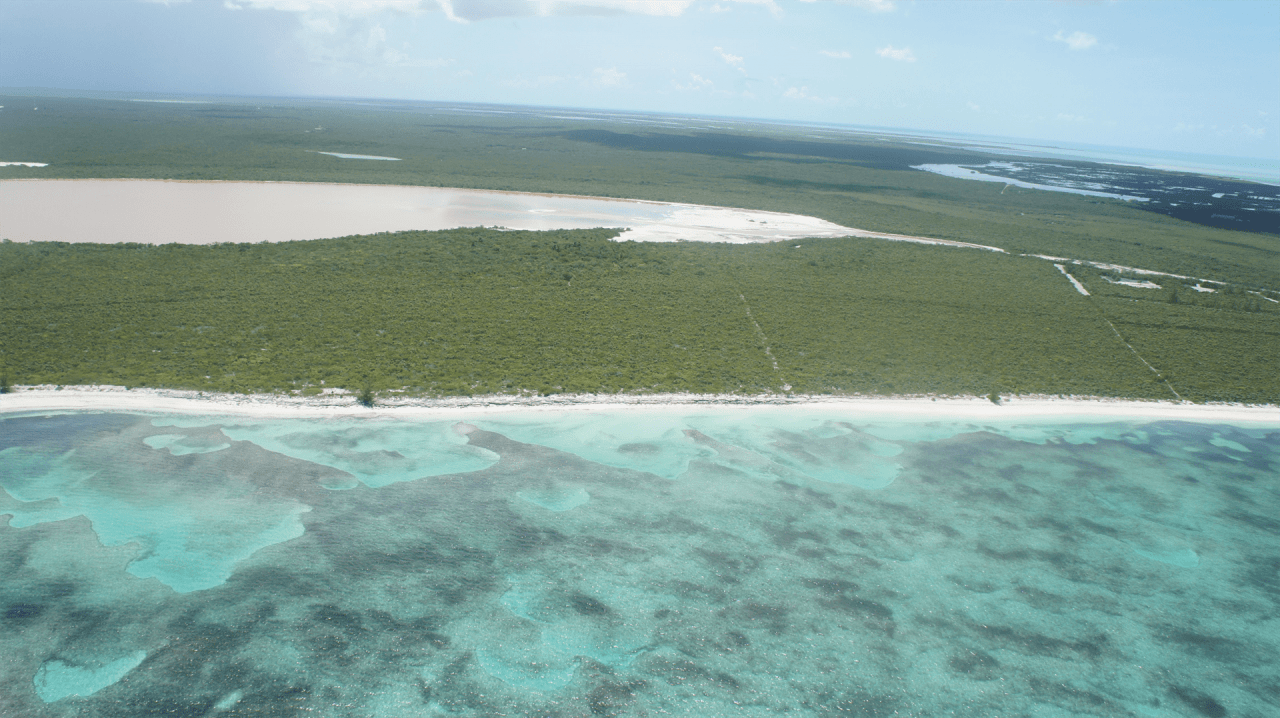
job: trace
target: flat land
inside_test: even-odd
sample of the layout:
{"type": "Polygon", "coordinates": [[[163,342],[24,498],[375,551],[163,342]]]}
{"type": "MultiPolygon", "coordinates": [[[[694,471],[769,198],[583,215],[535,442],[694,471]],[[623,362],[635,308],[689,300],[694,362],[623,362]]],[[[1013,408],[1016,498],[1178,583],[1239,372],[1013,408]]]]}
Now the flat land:
{"type": "Polygon", "coordinates": [[[270,244],[168,245],[37,243],[0,243],[0,372],[13,384],[112,384],[238,392],[316,392],[332,387],[426,396],[583,393],[1033,394],[1280,403],[1280,236],[1195,226],[1116,201],[958,180],[909,169],[912,164],[986,161],[968,150],[920,146],[871,135],[814,139],[782,127],[677,128],[470,114],[434,107],[353,108],[292,103],[173,105],[45,98],[39,116],[0,115],[0,158],[50,163],[48,167],[2,167],[0,178],[132,178],[414,185],[638,199],[792,213],[847,227],[998,247],[1006,253],[854,238],[749,245],[616,242],[617,230],[409,232],[270,244]],[[1051,262],[1023,254],[1040,254],[1168,272],[1192,279],[1066,264],[1090,295],[1081,295],[1051,262]],[[318,151],[403,158],[397,162],[342,159],[318,151]],[[1150,278],[1158,289],[1125,285],[1150,278]]]}
{"type": "Polygon", "coordinates": [[[201,244],[301,240],[405,230],[435,230],[482,226],[527,230],[621,227],[620,240],[651,241],[703,241],[741,243],[850,235],[850,230],[822,220],[792,214],[683,204],[468,189],[343,184],[129,180],[0,180],[0,215],[7,238],[19,241],[167,244],[201,244]]]}

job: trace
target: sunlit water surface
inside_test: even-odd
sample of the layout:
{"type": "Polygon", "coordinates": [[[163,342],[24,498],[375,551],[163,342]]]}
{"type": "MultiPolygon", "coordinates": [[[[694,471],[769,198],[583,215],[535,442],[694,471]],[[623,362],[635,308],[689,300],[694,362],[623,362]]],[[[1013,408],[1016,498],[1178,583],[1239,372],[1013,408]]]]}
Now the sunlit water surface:
{"type": "Polygon", "coordinates": [[[1280,490],[1280,429],[1170,422],[985,425],[892,421],[815,409],[754,409],[483,414],[461,421],[259,420],[89,413],[10,417],[0,421],[0,611],[0,716],[814,715],[819,716],[1275,716],[1280,705],[1280,490]]]}

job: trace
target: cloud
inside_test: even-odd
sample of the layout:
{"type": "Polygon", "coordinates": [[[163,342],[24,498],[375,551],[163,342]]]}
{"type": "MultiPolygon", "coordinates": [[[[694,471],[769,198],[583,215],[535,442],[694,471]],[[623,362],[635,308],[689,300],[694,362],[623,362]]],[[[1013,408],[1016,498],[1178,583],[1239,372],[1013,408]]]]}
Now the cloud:
{"type": "Polygon", "coordinates": [[[1081,31],[1077,31],[1069,35],[1064,35],[1063,31],[1059,31],[1050,39],[1066,44],[1071,50],[1075,51],[1086,50],[1096,45],[1098,41],[1096,37],[1092,35],[1081,31]]]}
{"type": "Polygon", "coordinates": [[[480,21],[492,18],[573,15],[641,15],[667,17],[681,16],[696,0],[435,0],[448,17],[460,21],[480,21]]]}
{"type": "Polygon", "coordinates": [[[851,59],[852,56],[850,52],[846,51],[821,50],[820,54],[830,58],[839,59],[851,59]]]}
{"type": "Polygon", "coordinates": [[[973,102],[967,102],[967,107],[972,111],[976,112],[980,112],[981,110],[980,106],[973,102]]]}
{"type": "Polygon", "coordinates": [[[690,82],[686,86],[673,81],[674,87],[678,90],[685,91],[710,90],[714,89],[714,83],[710,80],[703,77],[695,73],[690,73],[690,82]]]}
{"type": "Polygon", "coordinates": [[[792,86],[783,93],[784,98],[796,100],[806,100],[826,104],[832,104],[838,102],[838,98],[833,96],[823,97],[817,96],[810,94],[807,86],[798,87],[792,86]]]}
{"type": "Polygon", "coordinates": [[[1083,116],[1066,113],[1059,113],[1056,118],[1060,121],[1076,123],[1087,122],[1087,118],[1083,116]]]}
{"type": "Polygon", "coordinates": [[[423,4],[422,0],[235,0],[225,5],[236,5],[235,9],[246,8],[258,10],[271,10],[300,13],[331,13],[343,15],[364,15],[389,10],[412,12],[420,10],[423,4]]]}
{"type": "Polygon", "coordinates": [[[142,2],[150,4],[159,4],[163,5],[184,4],[189,3],[193,0],[139,0],[142,2]]]}
{"type": "Polygon", "coordinates": [[[301,28],[297,37],[309,61],[318,64],[353,66],[437,69],[454,64],[455,60],[447,58],[416,58],[410,55],[407,43],[396,48],[389,40],[385,28],[364,18],[341,19],[336,16],[318,16],[305,14],[300,17],[301,28]]]}
{"type": "Polygon", "coordinates": [[[593,70],[592,75],[583,83],[589,87],[599,89],[622,87],[626,85],[626,74],[622,72],[618,71],[616,67],[608,68],[597,68],[593,70]]]}
{"type": "MultiPolygon", "coordinates": [[[[783,13],[782,9],[776,4],[775,0],[726,0],[742,4],[757,5],[761,6],[769,10],[772,15],[779,18],[783,13]]],[[[714,12],[718,5],[712,7],[714,12]]],[[[727,7],[722,9],[728,9],[727,7]]]]}
{"type": "MultiPolygon", "coordinates": [[[[451,20],[464,23],[502,17],[523,17],[565,15],[614,15],[633,14],[655,16],[678,16],[683,14],[696,0],[226,0],[226,7],[233,9],[245,8],[309,14],[324,13],[345,16],[363,16],[388,11],[416,13],[438,10],[451,20]]],[[[747,2],[774,6],[773,0],[725,0],[735,2],[747,2]]]]}
{"type": "MultiPolygon", "coordinates": [[[[896,4],[891,0],[823,0],[826,1],[855,6],[874,12],[888,12],[894,10],[896,4]]],[[[819,0],[799,0],[802,2],[816,2],[819,0]]]]}
{"type": "Polygon", "coordinates": [[[876,52],[880,57],[896,61],[909,62],[915,62],[916,58],[909,47],[897,49],[890,45],[879,49],[876,52]]]}
{"type": "Polygon", "coordinates": [[[744,57],[733,55],[717,46],[713,48],[725,62],[743,74],[747,74],[743,65],[744,61],[744,57]]]}

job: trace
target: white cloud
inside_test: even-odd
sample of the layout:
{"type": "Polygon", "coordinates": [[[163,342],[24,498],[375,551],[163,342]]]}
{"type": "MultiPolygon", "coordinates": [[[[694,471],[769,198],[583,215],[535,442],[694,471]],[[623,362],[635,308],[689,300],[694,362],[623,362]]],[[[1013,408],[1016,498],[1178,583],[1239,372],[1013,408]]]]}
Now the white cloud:
{"type": "Polygon", "coordinates": [[[1081,31],[1077,31],[1069,35],[1065,35],[1061,30],[1053,36],[1053,40],[1064,43],[1072,50],[1076,51],[1088,49],[1096,45],[1098,41],[1096,37],[1090,34],[1081,31]]]}
{"type": "Polygon", "coordinates": [[[404,12],[413,12],[421,9],[422,0],[236,0],[234,4],[239,8],[247,7],[252,9],[302,13],[315,13],[320,12],[344,15],[363,15],[388,10],[394,10],[404,12]]]}
{"type": "MultiPolygon", "coordinates": [[[[657,16],[680,16],[693,4],[694,0],[524,0],[528,4],[537,6],[539,15],[575,14],[635,14],[657,16]]],[[[485,6],[492,5],[486,0],[465,0],[467,5],[485,6]]],[[[518,0],[510,4],[519,4],[518,0]]]]}
{"type": "Polygon", "coordinates": [[[745,75],[746,71],[743,65],[744,61],[743,57],[734,55],[717,46],[713,48],[725,62],[736,69],[741,73],[745,75]]]}
{"type": "Polygon", "coordinates": [[[852,56],[850,52],[846,51],[841,51],[823,50],[819,53],[825,56],[836,59],[851,59],[852,56]]]}
{"type": "MultiPolygon", "coordinates": [[[[742,4],[757,5],[761,6],[769,10],[772,15],[779,17],[783,14],[782,9],[776,4],[775,0],[726,0],[742,4]]],[[[724,9],[728,9],[726,6],[724,9]]]]}
{"type": "Polygon", "coordinates": [[[185,4],[190,2],[193,0],[139,0],[142,2],[152,4],[170,5],[177,4],[185,4]]]}
{"type": "Polygon", "coordinates": [[[692,91],[708,89],[714,89],[714,83],[710,80],[703,77],[695,73],[690,73],[690,82],[685,86],[673,81],[673,85],[677,90],[686,91],[692,91]]]}
{"type": "Polygon", "coordinates": [[[725,62],[735,67],[741,68],[744,59],[744,57],[732,55],[718,46],[713,48],[725,62]]]}
{"type": "MultiPolygon", "coordinates": [[[[892,11],[895,7],[893,0],[826,0],[859,7],[875,12],[887,12],[892,11]]],[[[815,2],[819,0],[799,0],[802,2],[815,2]]]]}
{"type": "Polygon", "coordinates": [[[827,104],[832,104],[838,102],[838,98],[833,96],[823,97],[810,94],[808,86],[797,87],[792,86],[783,93],[784,98],[796,100],[805,100],[827,104]]]}
{"type": "Polygon", "coordinates": [[[390,42],[385,28],[364,18],[340,18],[336,16],[319,16],[304,14],[300,18],[301,29],[297,37],[309,61],[320,64],[373,67],[414,68],[435,69],[454,65],[455,60],[447,58],[414,58],[407,43],[397,47],[390,42]]]}
{"type": "Polygon", "coordinates": [[[880,57],[896,61],[909,62],[915,62],[916,58],[909,47],[900,48],[895,48],[891,45],[878,49],[876,52],[880,57]]]}
{"type": "MultiPolygon", "coordinates": [[[[450,19],[462,23],[501,17],[568,15],[593,15],[634,14],[656,16],[678,16],[683,14],[696,0],[226,0],[226,6],[233,9],[246,8],[301,13],[326,13],[347,16],[360,16],[389,11],[416,13],[437,9],[450,19]]],[[[775,7],[773,0],[725,0],[737,2],[748,2],[775,7]]]]}
{"type": "Polygon", "coordinates": [[[976,112],[980,112],[981,110],[980,106],[973,102],[967,102],[967,107],[972,111],[976,112]]]}
{"type": "Polygon", "coordinates": [[[1243,123],[1242,127],[1248,136],[1259,137],[1264,137],[1266,134],[1266,128],[1260,127],[1256,128],[1243,123]]]}
{"type": "Polygon", "coordinates": [[[1056,116],[1059,121],[1075,123],[1087,122],[1087,118],[1083,116],[1066,113],[1060,113],[1056,116]]]}
{"type": "Polygon", "coordinates": [[[597,68],[593,70],[592,74],[584,84],[593,88],[608,88],[621,87],[626,85],[626,74],[622,72],[618,71],[616,67],[608,68],[597,68]]]}

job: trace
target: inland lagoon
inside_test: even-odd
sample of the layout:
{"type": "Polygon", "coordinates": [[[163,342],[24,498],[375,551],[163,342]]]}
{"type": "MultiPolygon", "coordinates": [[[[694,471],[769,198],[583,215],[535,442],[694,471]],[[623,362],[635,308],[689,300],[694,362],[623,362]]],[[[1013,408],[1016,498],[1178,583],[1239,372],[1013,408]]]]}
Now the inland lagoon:
{"type": "Polygon", "coordinates": [[[494,716],[498,715],[1127,716],[1174,717],[1275,715],[1280,657],[1280,490],[1280,420],[1205,422],[1115,416],[1006,419],[924,413],[911,416],[811,405],[465,409],[409,416],[263,417],[85,411],[12,412],[0,419],[1,714],[8,716],[494,716]]]}
{"type": "Polygon", "coordinates": [[[147,180],[11,180],[0,182],[0,215],[4,240],[161,244],[204,244],[304,240],[410,230],[435,230],[482,226],[521,230],[580,229],[612,226],[622,230],[619,241],[703,241],[741,243],[871,234],[812,217],[786,213],[675,203],[579,196],[434,187],[283,182],[199,182],[147,180]]]}

